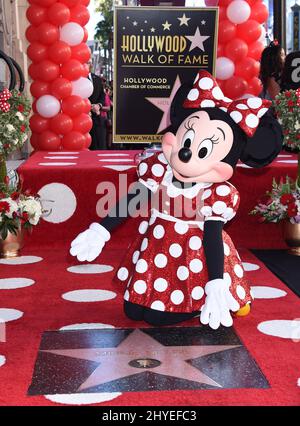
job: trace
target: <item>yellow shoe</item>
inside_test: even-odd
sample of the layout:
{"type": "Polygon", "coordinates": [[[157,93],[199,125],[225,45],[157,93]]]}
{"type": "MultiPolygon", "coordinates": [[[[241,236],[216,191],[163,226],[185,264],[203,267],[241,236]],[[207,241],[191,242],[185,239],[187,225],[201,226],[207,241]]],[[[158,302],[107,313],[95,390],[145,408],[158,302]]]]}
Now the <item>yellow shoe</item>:
{"type": "Polygon", "coordinates": [[[237,316],[245,316],[249,314],[251,309],[250,304],[246,304],[246,305],[239,309],[235,314],[237,316]]]}

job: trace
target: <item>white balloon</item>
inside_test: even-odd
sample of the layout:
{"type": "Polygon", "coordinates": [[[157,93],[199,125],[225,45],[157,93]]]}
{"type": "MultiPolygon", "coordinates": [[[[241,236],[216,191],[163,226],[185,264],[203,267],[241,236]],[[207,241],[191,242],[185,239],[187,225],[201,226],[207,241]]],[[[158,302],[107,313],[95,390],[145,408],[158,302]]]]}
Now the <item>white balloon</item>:
{"type": "Polygon", "coordinates": [[[225,57],[218,57],[216,63],[216,75],[217,79],[224,80],[226,80],[232,77],[235,71],[235,66],[233,62],[229,58],[225,57]]]}
{"type": "Polygon", "coordinates": [[[71,46],[74,46],[79,44],[83,41],[84,37],[84,31],[82,27],[77,23],[73,22],[69,22],[61,27],[60,30],[60,40],[61,40],[65,42],[71,46]]]}
{"type": "Polygon", "coordinates": [[[79,79],[72,82],[72,95],[76,95],[81,97],[84,99],[88,98],[92,95],[93,91],[93,84],[88,78],[80,77],[79,79]]]}
{"type": "Polygon", "coordinates": [[[247,21],[250,16],[251,12],[251,9],[249,5],[246,1],[242,0],[236,0],[232,2],[231,2],[227,8],[226,13],[228,18],[232,23],[236,24],[240,24],[247,21]]]}
{"type": "Polygon", "coordinates": [[[60,111],[61,107],[59,100],[55,97],[51,95],[42,95],[37,101],[36,108],[39,114],[44,117],[47,118],[53,117],[57,115],[60,111]]]}

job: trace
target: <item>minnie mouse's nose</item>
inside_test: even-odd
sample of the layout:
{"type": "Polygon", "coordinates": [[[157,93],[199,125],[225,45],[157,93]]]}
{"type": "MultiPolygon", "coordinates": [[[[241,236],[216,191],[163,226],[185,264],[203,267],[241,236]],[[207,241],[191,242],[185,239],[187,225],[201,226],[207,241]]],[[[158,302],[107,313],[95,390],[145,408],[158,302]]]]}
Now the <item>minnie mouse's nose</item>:
{"type": "Polygon", "coordinates": [[[180,149],[178,155],[180,160],[185,163],[189,162],[192,156],[192,151],[188,148],[185,147],[180,149]]]}

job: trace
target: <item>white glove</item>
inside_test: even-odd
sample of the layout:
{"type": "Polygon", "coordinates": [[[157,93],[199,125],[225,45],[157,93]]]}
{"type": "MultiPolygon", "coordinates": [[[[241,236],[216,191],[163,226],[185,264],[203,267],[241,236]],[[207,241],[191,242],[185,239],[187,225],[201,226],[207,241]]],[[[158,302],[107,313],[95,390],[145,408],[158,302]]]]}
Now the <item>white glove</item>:
{"type": "Polygon", "coordinates": [[[88,261],[90,262],[97,258],[101,252],[105,244],[110,238],[110,233],[101,225],[97,223],[92,223],[87,230],[81,233],[72,241],[70,250],[70,254],[76,257],[80,261],[88,261]]]}
{"type": "Polygon", "coordinates": [[[238,302],[234,298],[231,293],[229,289],[229,285],[225,283],[224,279],[215,279],[208,282],[205,287],[205,292],[207,296],[204,304],[201,309],[200,322],[205,325],[209,324],[212,329],[216,329],[221,325],[228,327],[232,326],[233,322],[230,311],[237,311],[240,307],[238,302]]]}

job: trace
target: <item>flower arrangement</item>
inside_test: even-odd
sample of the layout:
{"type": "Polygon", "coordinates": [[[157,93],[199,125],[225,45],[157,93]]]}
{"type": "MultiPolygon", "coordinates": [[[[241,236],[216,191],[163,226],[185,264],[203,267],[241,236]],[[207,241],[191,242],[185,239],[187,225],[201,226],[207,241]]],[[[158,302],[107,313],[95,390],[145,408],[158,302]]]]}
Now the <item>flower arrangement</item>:
{"type": "Polygon", "coordinates": [[[271,191],[267,191],[265,196],[261,199],[255,207],[250,213],[252,215],[259,215],[260,217],[259,222],[272,222],[277,223],[283,220],[287,220],[294,224],[300,224],[300,189],[297,184],[298,183],[293,181],[288,177],[286,177],[285,183],[282,178],[278,184],[275,180],[273,180],[272,189],[271,191]]]}

